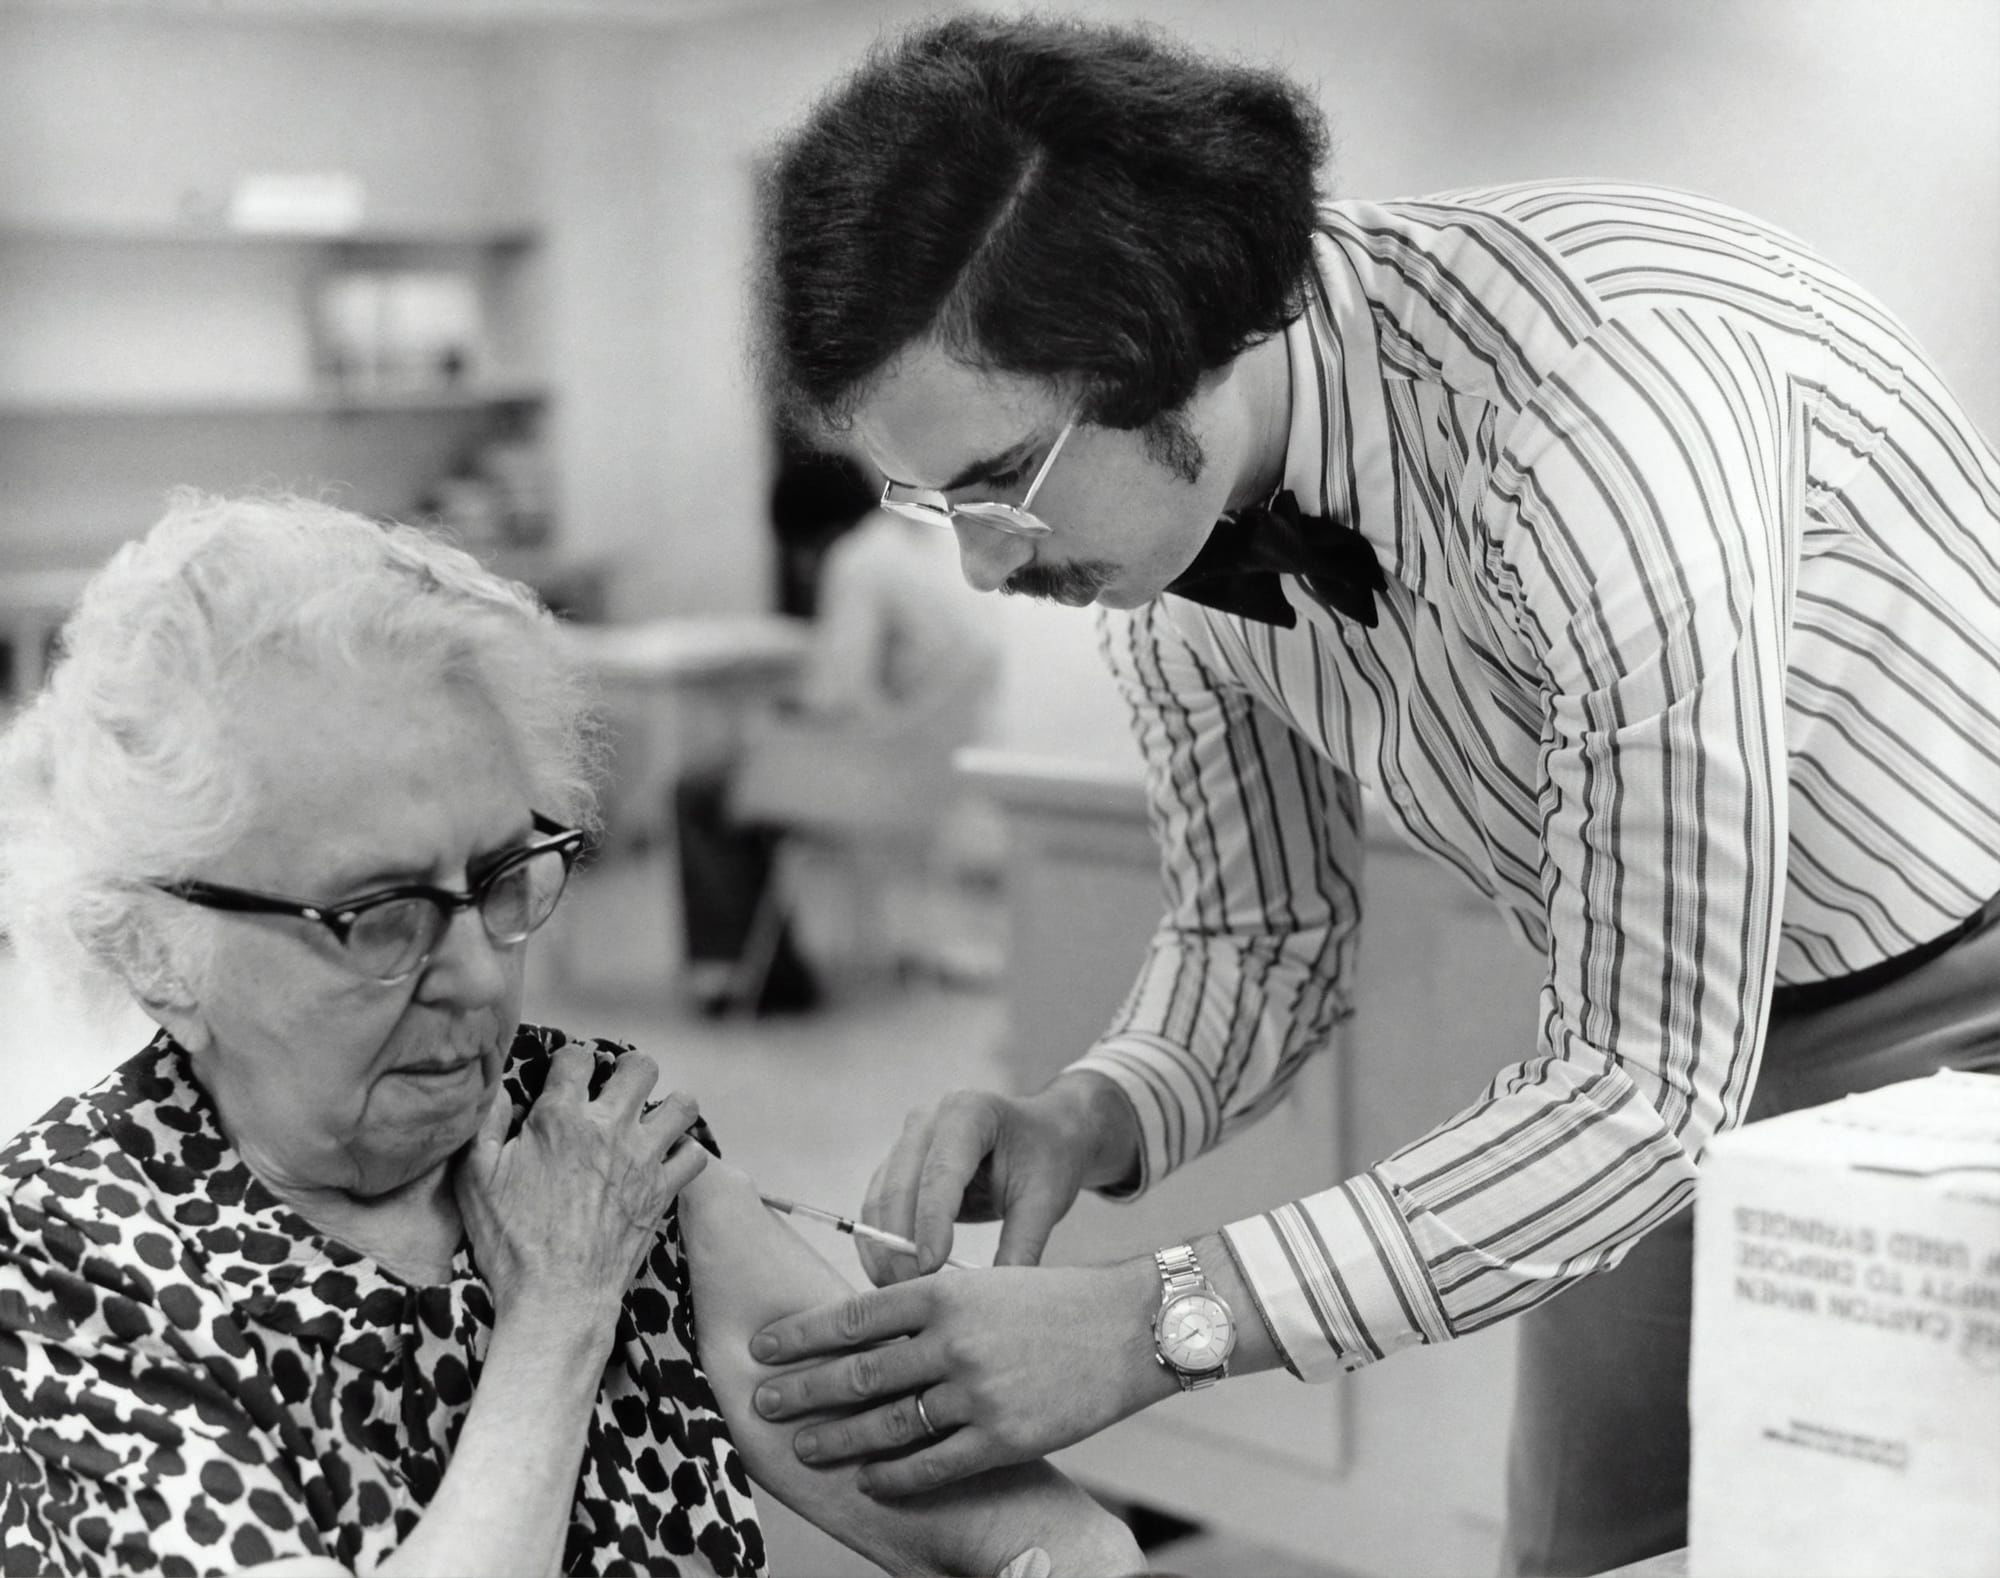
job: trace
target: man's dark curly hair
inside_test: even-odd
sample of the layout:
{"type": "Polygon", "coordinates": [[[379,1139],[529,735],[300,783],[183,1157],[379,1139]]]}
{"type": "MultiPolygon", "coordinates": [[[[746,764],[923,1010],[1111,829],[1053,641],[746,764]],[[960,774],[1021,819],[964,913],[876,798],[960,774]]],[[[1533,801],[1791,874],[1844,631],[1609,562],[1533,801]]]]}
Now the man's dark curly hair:
{"type": "Polygon", "coordinates": [[[763,195],[762,363],[781,412],[810,430],[843,427],[874,378],[905,345],[928,335],[969,366],[1075,383],[1085,420],[1107,427],[1138,429],[1185,404],[1201,378],[1300,313],[1328,132],[1306,92],[1277,73],[1206,58],[1147,29],[1047,19],[960,15],[924,26],[879,47],[778,148],[763,195]]]}

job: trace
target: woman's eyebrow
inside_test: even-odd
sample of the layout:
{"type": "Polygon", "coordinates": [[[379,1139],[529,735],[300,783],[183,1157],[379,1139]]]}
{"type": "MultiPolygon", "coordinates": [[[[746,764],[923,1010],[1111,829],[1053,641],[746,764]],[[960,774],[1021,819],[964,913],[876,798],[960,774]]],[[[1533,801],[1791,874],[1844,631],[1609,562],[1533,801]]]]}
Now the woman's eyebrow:
{"type": "MultiPolygon", "coordinates": [[[[401,865],[393,862],[363,860],[340,870],[324,884],[324,891],[347,897],[358,897],[387,888],[408,885],[430,885],[436,874],[435,863],[424,865],[401,865]]],[[[491,844],[475,850],[467,860],[468,876],[475,879],[483,869],[532,841],[535,833],[531,821],[524,821],[518,830],[491,844]]]]}
{"type": "Polygon", "coordinates": [[[474,852],[468,860],[468,877],[474,881],[486,868],[532,843],[537,835],[531,821],[516,832],[495,844],[474,852]]]}

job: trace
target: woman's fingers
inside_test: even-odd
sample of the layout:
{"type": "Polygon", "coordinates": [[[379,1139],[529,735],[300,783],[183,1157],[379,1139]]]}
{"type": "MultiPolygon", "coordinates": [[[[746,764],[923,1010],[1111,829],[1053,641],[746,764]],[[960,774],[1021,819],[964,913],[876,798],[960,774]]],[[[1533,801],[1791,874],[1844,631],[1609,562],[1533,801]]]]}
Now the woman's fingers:
{"type": "Polygon", "coordinates": [[[492,1090],[470,1150],[470,1159],[480,1176],[490,1175],[504,1149],[515,1109],[505,1087],[503,1083],[492,1090]]]}
{"type": "Polygon", "coordinates": [[[709,1151],[699,1143],[689,1142],[667,1156],[660,1162],[661,1180],[668,1192],[669,1201],[701,1173],[711,1159],[709,1151]]]}
{"type": "Polygon", "coordinates": [[[594,1099],[595,1103],[622,1117],[636,1117],[659,1080],[659,1066],[652,1057],[635,1050],[627,1050],[618,1055],[611,1073],[602,1085],[594,1099]]]}
{"type": "Polygon", "coordinates": [[[590,1079],[595,1067],[595,1054],[590,1048],[575,1042],[567,1042],[553,1053],[540,1100],[561,1099],[587,1100],[590,1079]]]}
{"type": "MultiPolygon", "coordinates": [[[[687,1132],[700,1117],[699,1103],[691,1093],[681,1090],[672,1090],[639,1119],[639,1129],[648,1139],[656,1156],[662,1158],[687,1147],[682,1144],[687,1132]]],[[[692,1148],[703,1149],[698,1143],[692,1148]]]]}

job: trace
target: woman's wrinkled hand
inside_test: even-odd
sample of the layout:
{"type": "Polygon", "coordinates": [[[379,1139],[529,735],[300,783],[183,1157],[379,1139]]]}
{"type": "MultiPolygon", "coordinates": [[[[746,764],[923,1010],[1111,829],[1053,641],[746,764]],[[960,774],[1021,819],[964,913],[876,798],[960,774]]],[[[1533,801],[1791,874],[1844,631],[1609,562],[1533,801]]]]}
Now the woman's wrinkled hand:
{"type": "Polygon", "coordinates": [[[649,1113],[642,1110],[659,1074],[650,1057],[625,1052],[595,1098],[588,1089],[596,1058],[588,1049],[570,1044],[556,1051],[541,1095],[514,1138],[506,1137],[512,1113],[503,1093],[497,1093],[454,1175],[455,1194],[478,1263],[492,1290],[498,1323],[522,1307],[561,1311],[576,1321],[608,1321],[637,1273],[671,1202],[705,1165],[709,1154],[698,1142],[677,1145],[700,1113],[693,1096],[673,1091],[649,1113]]]}

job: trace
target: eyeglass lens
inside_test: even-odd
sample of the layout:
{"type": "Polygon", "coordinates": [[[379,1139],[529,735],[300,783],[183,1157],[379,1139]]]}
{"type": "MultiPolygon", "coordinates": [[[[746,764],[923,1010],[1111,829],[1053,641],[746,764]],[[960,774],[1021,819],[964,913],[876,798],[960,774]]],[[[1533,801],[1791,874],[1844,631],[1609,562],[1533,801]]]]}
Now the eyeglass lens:
{"type": "MultiPolygon", "coordinates": [[[[435,947],[450,922],[450,911],[433,899],[411,895],[370,907],[355,916],[344,944],[357,969],[379,980],[392,981],[410,973],[435,947]]],[[[479,892],[477,908],[490,939],[501,946],[519,943],[548,919],[565,888],[570,864],[563,851],[552,849],[528,855],[494,873],[479,892]]]]}

